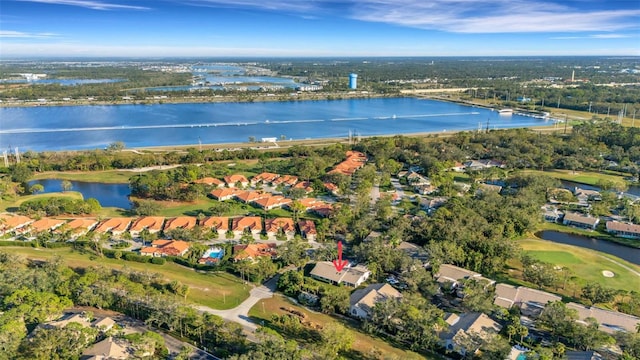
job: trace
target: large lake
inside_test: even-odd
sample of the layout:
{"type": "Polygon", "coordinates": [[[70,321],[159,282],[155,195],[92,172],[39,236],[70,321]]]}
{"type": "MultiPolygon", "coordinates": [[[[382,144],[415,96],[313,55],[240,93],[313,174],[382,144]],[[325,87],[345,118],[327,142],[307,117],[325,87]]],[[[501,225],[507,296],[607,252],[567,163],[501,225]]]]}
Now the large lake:
{"type": "Polygon", "coordinates": [[[0,108],[0,146],[5,149],[19,147],[20,151],[70,150],[103,148],[112,142],[121,141],[128,147],[146,147],[150,146],[245,142],[251,137],[258,139],[283,136],[287,139],[303,139],[345,137],[351,132],[364,136],[469,130],[488,127],[492,129],[539,126],[552,123],[541,119],[517,115],[505,116],[491,110],[438,101],[412,98],[375,98],[369,99],[241,103],[197,103],[185,104],[54,106],[0,108]]]}

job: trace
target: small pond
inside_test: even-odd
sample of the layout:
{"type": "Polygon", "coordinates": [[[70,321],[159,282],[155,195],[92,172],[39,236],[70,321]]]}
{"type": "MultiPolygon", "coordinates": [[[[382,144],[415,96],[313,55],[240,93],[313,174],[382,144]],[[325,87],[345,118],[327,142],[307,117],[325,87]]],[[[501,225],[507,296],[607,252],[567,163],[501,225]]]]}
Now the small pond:
{"type": "Polygon", "coordinates": [[[640,265],[640,249],[633,248],[604,240],[600,240],[581,235],[569,234],[561,232],[549,230],[545,230],[536,234],[542,239],[562,244],[571,245],[594,250],[612,255],[635,264],[640,265]]]}
{"type": "MultiPolygon", "coordinates": [[[[83,195],[84,199],[93,198],[97,199],[103,207],[116,207],[124,209],[131,209],[131,204],[128,197],[131,192],[128,184],[116,184],[104,183],[88,182],[70,181],[72,186],[70,190],[79,192],[83,195]]],[[[35,184],[41,184],[44,188],[44,193],[62,192],[62,180],[58,179],[43,179],[28,182],[29,187],[35,184]]]]}

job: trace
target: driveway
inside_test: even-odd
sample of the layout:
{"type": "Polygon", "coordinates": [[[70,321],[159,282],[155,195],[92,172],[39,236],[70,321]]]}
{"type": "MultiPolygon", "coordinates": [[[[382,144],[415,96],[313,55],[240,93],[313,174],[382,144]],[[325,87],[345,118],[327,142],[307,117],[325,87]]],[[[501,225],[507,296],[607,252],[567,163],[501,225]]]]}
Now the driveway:
{"type": "Polygon", "coordinates": [[[197,306],[196,309],[200,311],[210,313],[219,316],[228,321],[232,321],[238,323],[247,331],[251,333],[257,329],[258,325],[251,321],[248,314],[249,310],[261,300],[273,297],[273,295],[276,289],[279,276],[278,274],[262,285],[254,288],[250,292],[250,296],[236,307],[228,310],[218,310],[203,306],[197,306]]]}

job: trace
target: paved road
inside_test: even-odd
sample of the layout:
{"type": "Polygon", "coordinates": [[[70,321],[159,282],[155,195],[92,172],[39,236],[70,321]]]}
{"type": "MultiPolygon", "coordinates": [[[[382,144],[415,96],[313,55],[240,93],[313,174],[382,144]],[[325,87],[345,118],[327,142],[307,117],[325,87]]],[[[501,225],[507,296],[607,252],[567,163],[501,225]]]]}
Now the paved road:
{"type": "Polygon", "coordinates": [[[240,324],[247,332],[252,333],[257,329],[258,325],[250,320],[248,314],[249,310],[261,300],[272,297],[277,286],[279,275],[276,275],[262,285],[254,288],[250,292],[250,296],[236,307],[228,310],[218,310],[203,306],[198,306],[196,307],[199,311],[206,312],[219,316],[228,321],[232,321],[240,324]]]}

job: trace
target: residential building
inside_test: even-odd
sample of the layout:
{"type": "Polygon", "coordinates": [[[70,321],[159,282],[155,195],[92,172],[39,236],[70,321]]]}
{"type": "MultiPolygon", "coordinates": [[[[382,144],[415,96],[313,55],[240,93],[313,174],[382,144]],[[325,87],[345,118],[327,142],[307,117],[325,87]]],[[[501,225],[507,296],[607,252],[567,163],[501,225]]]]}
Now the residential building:
{"type": "Polygon", "coordinates": [[[289,218],[271,218],[269,219],[265,219],[265,231],[268,236],[275,236],[281,231],[285,234],[288,239],[295,237],[295,225],[293,219],[289,218]]]}
{"type": "Polygon", "coordinates": [[[619,331],[634,333],[637,329],[638,324],[640,324],[640,318],[630,315],[615,311],[598,308],[593,306],[589,307],[571,302],[566,305],[568,309],[575,309],[578,313],[578,322],[586,323],[586,318],[593,318],[598,322],[600,330],[610,334],[613,334],[619,331]]]}
{"type": "Polygon", "coordinates": [[[440,334],[441,343],[447,350],[456,352],[463,356],[468,353],[476,353],[481,344],[473,345],[473,349],[468,346],[474,342],[469,340],[470,336],[478,336],[484,339],[497,335],[501,331],[502,326],[483,313],[464,313],[462,314],[446,314],[445,319],[449,326],[448,330],[440,334]]]}
{"type": "Polygon", "coordinates": [[[307,181],[303,181],[298,183],[293,186],[294,189],[301,189],[305,191],[308,194],[314,191],[311,182],[307,181]]]}
{"type": "Polygon", "coordinates": [[[151,247],[145,247],[140,250],[140,254],[146,256],[162,257],[169,256],[184,256],[190,248],[190,244],[184,241],[176,240],[156,240],[152,242],[151,247]]]}
{"type": "Polygon", "coordinates": [[[42,232],[51,231],[55,230],[67,222],[65,220],[49,218],[42,218],[35,221],[26,226],[19,229],[18,232],[26,234],[35,235],[42,232]]]}
{"type": "Polygon", "coordinates": [[[329,182],[326,182],[322,184],[324,185],[325,189],[335,196],[338,196],[339,194],[339,189],[337,185],[329,182]]]}
{"type": "Polygon", "coordinates": [[[253,202],[257,206],[266,210],[270,210],[284,206],[292,203],[292,200],[279,195],[274,195],[276,196],[271,196],[264,198],[259,199],[253,202]]]}
{"type": "Polygon", "coordinates": [[[566,212],[563,218],[563,224],[565,225],[588,229],[595,229],[598,224],[600,220],[598,217],[594,217],[575,212],[566,212]]]}
{"type": "Polygon", "coordinates": [[[250,260],[255,260],[261,257],[267,257],[274,258],[277,256],[276,245],[275,243],[258,243],[254,244],[247,244],[235,245],[233,248],[233,261],[250,260]]]}
{"type": "Polygon", "coordinates": [[[373,313],[373,310],[376,303],[393,299],[400,299],[403,295],[390,285],[385,283],[379,283],[367,286],[366,288],[357,290],[352,293],[350,297],[350,315],[358,318],[365,319],[370,318],[373,313]]]}
{"type": "Polygon", "coordinates": [[[42,327],[47,328],[56,328],[60,329],[65,327],[71,323],[77,323],[84,327],[89,327],[91,324],[90,320],[84,314],[78,313],[66,313],[60,318],[54,321],[52,321],[42,324],[42,327]]]}
{"type": "Polygon", "coordinates": [[[281,185],[291,187],[289,186],[294,186],[298,181],[298,177],[290,175],[283,175],[273,180],[271,183],[276,186],[281,185]]]}
{"type": "Polygon", "coordinates": [[[521,313],[527,316],[538,316],[544,309],[547,303],[557,301],[561,301],[561,297],[550,293],[522,286],[517,287],[512,285],[500,283],[501,284],[496,284],[495,289],[496,296],[494,302],[495,305],[509,309],[514,306],[520,308],[521,313]]]}
{"type": "Polygon", "coordinates": [[[224,179],[225,182],[229,188],[240,187],[244,188],[248,186],[249,182],[245,176],[240,174],[235,174],[233,175],[225,176],[224,179]]]}
{"type": "Polygon", "coordinates": [[[219,201],[223,201],[233,199],[237,194],[241,192],[240,190],[233,188],[218,188],[211,191],[210,194],[213,198],[219,201]]]}
{"type": "Polygon", "coordinates": [[[544,212],[543,216],[545,221],[555,223],[560,222],[560,221],[564,215],[564,213],[558,210],[555,206],[550,205],[546,205],[542,207],[543,212],[544,212]]]}
{"type": "Polygon", "coordinates": [[[317,231],[315,225],[315,223],[311,220],[305,219],[301,219],[303,220],[298,221],[298,225],[300,232],[301,236],[309,241],[315,241],[317,236],[317,231]]]}
{"type": "Polygon", "coordinates": [[[110,233],[114,236],[118,236],[122,234],[127,231],[129,227],[133,220],[133,218],[123,217],[118,217],[105,220],[101,222],[95,227],[94,231],[98,233],[110,233]]]}
{"type": "Polygon", "coordinates": [[[427,252],[424,248],[409,242],[403,241],[397,246],[397,250],[401,250],[413,259],[419,260],[424,264],[428,264],[429,256],[427,252]]]}
{"type": "Polygon", "coordinates": [[[240,191],[236,193],[235,198],[240,201],[244,203],[251,203],[261,199],[268,198],[272,196],[271,194],[262,192],[260,191],[240,191]]]}
{"type": "Polygon", "coordinates": [[[337,271],[333,263],[328,261],[321,261],[323,262],[318,262],[310,273],[310,277],[336,285],[343,284],[355,288],[359,286],[368,279],[371,273],[365,266],[345,267],[341,271],[337,271]]]}
{"type": "Polygon", "coordinates": [[[199,184],[203,184],[208,186],[212,186],[217,188],[221,188],[224,187],[225,183],[219,179],[211,177],[204,177],[206,178],[199,179],[194,181],[194,183],[199,184]]]}
{"type": "Polygon", "coordinates": [[[415,187],[427,185],[431,185],[431,180],[415,172],[409,172],[406,176],[407,182],[411,185],[415,187]]]}
{"type": "Polygon", "coordinates": [[[476,279],[482,279],[481,274],[462,268],[449,264],[441,264],[437,273],[435,276],[436,281],[441,284],[448,283],[452,283],[456,285],[463,280],[471,278],[476,279]]]}
{"type": "Polygon", "coordinates": [[[302,198],[297,200],[298,203],[307,210],[315,208],[324,206],[328,204],[324,201],[314,198],[302,198]]]}
{"type": "Polygon", "coordinates": [[[75,218],[60,227],[61,228],[56,229],[56,232],[61,232],[67,231],[73,240],[74,239],[85,234],[93,229],[98,224],[98,220],[89,218],[75,218]]]}
{"type": "Polygon", "coordinates": [[[217,232],[219,238],[224,238],[229,230],[229,217],[206,217],[200,221],[200,226],[204,228],[208,228],[212,230],[217,232]]]}
{"type": "Polygon", "coordinates": [[[355,172],[366,164],[367,159],[365,154],[357,151],[346,151],[346,159],[342,162],[336,165],[333,170],[329,171],[329,174],[338,173],[349,176],[353,175],[355,172]]]}
{"type": "Polygon", "coordinates": [[[260,183],[269,184],[273,182],[273,181],[281,175],[278,174],[266,172],[264,172],[254,176],[251,180],[251,186],[255,186],[260,183]]]}
{"type": "Polygon", "coordinates": [[[115,340],[111,337],[107,337],[107,338],[95,344],[87,349],[83,351],[82,355],[81,360],[108,360],[125,359],[129,359],[130,355],[127,350],[127,346],[121,345],[115,340]]]}
{"type": "Polygon", "coordinates": [[[578,187],[575,187],[573,192],[578,201],[578,202],[597,201],[601,201],[602,199],[600,192],[594,190],[582,189],[578,187]]]}
{"type": "Polygon", "coordinates": [[[116,323],[112,318],[108,317],[103,317],[105,318],[96,319],[91,325],[91,326],[104,332],[108,331],[113,328],[116,324],[116,323]]]}
{"type": "Polygon", "coordinates": [[[181,216],[178,217],[167,219],[164,225],[163,232],[165,236],[171,231],[176,229],[180,229],[191,230],[196,226],[197,222],[197,218],[190,216],[181,216]]]}
{"type": "Polygon", "coordinates": [[[320,206],[315,206],[307,211],[312,212],[322,217],[328,217],[334,210],[334,206],[328,203],[320,206]]]}
{"type": "Polygon", "coordinates": [[[0,214],[0,235],[4,235],[4,234],[12,232],[24,227],[33,222],[36,221],[26,216],[9,214],[4,214],[0,214]]]}
{"type": "Polygon", "coordinates": [[[262,232],[263,228],[262,223],[262,218],[253,216],[254,217],[241,217],[232,219],[232,225],[231,229],[236,236],[240,236],[246,231],[250,232],[253,235],[258,235],[262,232]]]}
{"type": "Polygon", "coordinates": [[[615,235],[620,237],[631,238],[640,238],[640,225],[633,224],[620,222],[616,221],[607,221],[606,226],[607,232],[615,235]]]}
{"type": "Polygon", "coordinates": [[[163,227],[165,221],[164,217],[149,216],[145,216],[137,219],[133,222],[129,230],[132,237],[138,237],[141,231],[145,229],[150,233],[157,233],[161,231],[163,227]]]}

